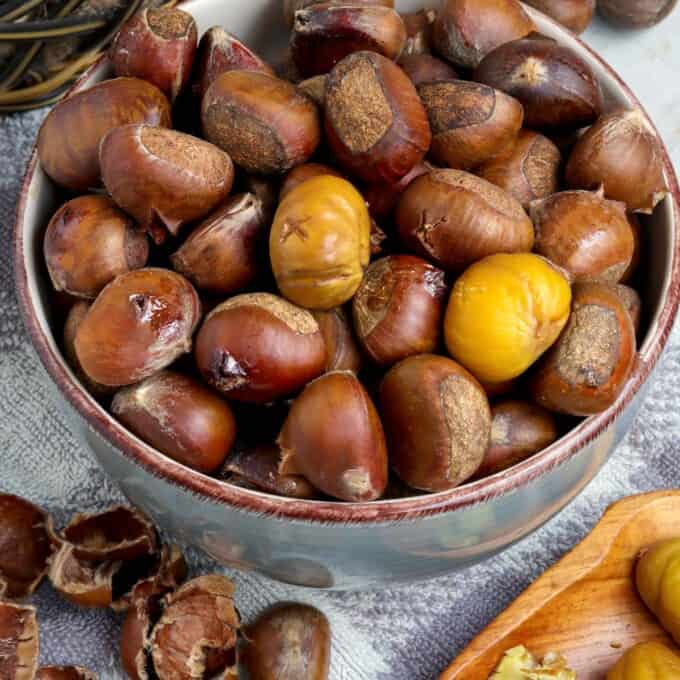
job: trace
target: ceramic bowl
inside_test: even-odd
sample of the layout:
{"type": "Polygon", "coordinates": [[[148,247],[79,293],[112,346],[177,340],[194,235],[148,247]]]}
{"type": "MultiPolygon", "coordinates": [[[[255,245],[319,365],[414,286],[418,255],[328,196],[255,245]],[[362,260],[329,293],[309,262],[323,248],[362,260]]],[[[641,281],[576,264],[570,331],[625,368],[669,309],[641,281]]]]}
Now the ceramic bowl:
{"type": "MultiPolygon", "coordinates": [[[[480,561],[528,534],[565,506],[592,479],[630,426],[666,343],[677,310],[679,281],[677,183],[669,157],[664,158],[671,193],[645,221],[644,304],[649,318],[634,373],[616,403],[603,414],[586,419],[556,443],[530,459],[506,471],[447,492],[399,500],[352,504],[288,500],[231,486],[182,466],[152,449],[115,421],[83,388],[65,362],[55,339],[49,282],[43,262],[41,244],[46,223],[59,204],[60,193],[42,172],[34,151],[20,197],[14,239],[17,288],[24,319],[34,345],[53,382],[56,399],[74,412],[76,426],[98,461],[128,497],[174,537],[202,548],[223,564],[256,571],[285,582],[324,588],[355,588],[434,576],[480,561]]],[[[194,15],[202,32],[212,25],[221,24],[271,59],[282,48],[285,37],[279,0],[251,0],[246,3],[217,0],[191,0],[182,5],[194,15]]],[[[641,106],[613,70],[568,31],[530,8],[540,31],[573,48],[591,65],[603,86],[607,108],[641,106]]],[[[106,60],[95,64],[73,88],[81,90],[110,75],[106,60]]],[[[411,12],[423,6],[421,0],[397,0],[398,9],[411,12]]]]}

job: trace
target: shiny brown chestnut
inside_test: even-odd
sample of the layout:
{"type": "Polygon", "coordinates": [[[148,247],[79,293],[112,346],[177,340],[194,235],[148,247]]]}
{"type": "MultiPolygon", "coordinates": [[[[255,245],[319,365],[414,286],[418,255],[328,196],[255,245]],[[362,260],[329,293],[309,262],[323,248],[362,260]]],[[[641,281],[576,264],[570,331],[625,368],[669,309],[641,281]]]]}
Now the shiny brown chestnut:
{"type": "Polygon", "coordinates": [[[524,106],[525,126],[542,129],[579,128],[594,122],[603,109],[603,97],[599,82],[588,64],[570,48],[551,40],[538,38],[517,40],[502,45],[486,56],[474,72],[473,79],[496,88],[516,98],[524,106]]]}
{"type": "Polygon", "coordinates": [[[595,0],[527,0],[527,4],[531,5],[569,29],[576,34],[582,33],[588,26],[592,20],[595,8],[595,0]]]}
{"type": "Polygon", "coordinates": [[[342,306],[328,310],[317,310],[312,312],[318,324],[323,337],[326,349],[326,372],[337,371],[348,371],[358,373],[363,363],[361,354],[351,324],[342,306]]]}
{"type": "Polygon", "coordinates": [[[197,30],[196,23],[190,14],[178,8],[161,7],[159,8],[146,8],[136,13],[123,25],[113,41],[109,50],[109,59],[117,76],[129,76],[141,78],[156,85],[171,101],[175,100],[189,79],[197,44],[197,30]]]}
{"type": "Polygon", "coordinates": [[[353,319],[358,339],[367,355],[376,363],[388,366],[412,355],[433,352],[438,348],[448,289],[444,272],[418,257],[407,255],[393,255],[374,261],[367,269],[361,284],[353,299],[353,319]]]}
{"type": "Polygon", "coordinates": [[[639,333],[641,321],[642,309],[642,303],[640,295],[636,290],[629,286],[621,284],[617,284],[614,289],[619,298],[622,302],[630,315],[636,335],[639,333]]]}
{"type": "Polygon", "coordinates": [[[329,677],[331,632],[327,618],[317,609],[308,605],[292,603],[284,603],[273,606],[260,615],[254,623],[246,627],[243,636],[243,643],[239,648],[239,661],[250,680],[325,680],[329,677]]]}
{"type": "Polygon", "coordinates": [[[488,255],[499,253],[530,252],[534,241],[534,230],[530,219],[516,199],[496,186],[469,173],[458,170],[435,170],[414,180],[402,195],[396,210],[396,220],[401,240],[412,251],[434,262],[448,272],[458,273],[469,264],[488,255]]]}
{"type": "Polygon", "coordinates": [[[396,182],[421,162],[430,145],[431,134],[426,112],[412,82],[397,65],[379,54],[370,52],[355,52],[338,63],[328,76],[326,95],[325,126],[329,146],[343,168],[368,182],[396,182]]]}
{"type": "Polygon", "coordinates": [[[230,406],[212,391],[190,377],[168,370],[157,373],[141,382],[123,389],[116,393],[112,403],[112,412],[128,429],[161,452],[193,469],[206,473],[214,472],[221,466],[232,447],[236,434],[236,423],[230,406]]]}
{"type": "Polygon", "coordinates": [[[279,469],[282,474],[301,474],[322,492],[337,499],[353,502],[377,500],[383,493],[388,481],[388,460],[383,429],[377,411],[364,387],[352,372],[330,372],[308,384],[300,396],[295,399],[277,441],[284,455],[279,469]]]}
{"type": "Polygon", "coordinates": [[[252,71],[230,71],[220,75],[207,90],[202,102],[202,125],[207,139],[226,151],[236,163],[250,173],[263,174],[280,174],[305,161],[314,153],[320,141],[320,125],[317,107],[290,83],[262,72],[252,71]]]}
{"type": "Polygon", "coordinates": [[[99,295],[78,328],[75,341],[76,354],[82,368],[91,380],[107,386],[121,386],[137,382],[170,365],[177,358],[191,349],[191,338],[201,316],[201,304],[195,289],[185,278],[174,272],[158,268],[145,268],[121,275],[108,285],[99,295]]]}
{"type": "Polygon", "coordinates": [[[533,23],[517,0],[445,0],[434,23],[433,40],[436,51],[453,64],[468,68],[475,68],[487,54],[502,44],[525,37],[536,29],[533,23]]]}
{"type": "Polygon", "coordinates": [[[433,25],[437,17],[437,11],[429,8],[414,12],[401,15],[407,34],[406,42],[402,51],[402,57],[410,55],[427,54],[432,51],[432,43],[433,25]]]}
{"type": "Polygon", "coordinates": [[[280,189],[279,198],[281,202],[289,192],[307,180],[322,175],[331,175],[337,177],[343,178],[343,176],[339,171],[332,167],[321,163],[306,163],[293,168],[286,176],[280,189]]]}
{"type": "Polygon", "coordinates": [[[22,605],[5,602],[0,600],[0,658],[0,676],[5,680],[34,680],[38,666],[39,648],[39,634],[36,608],[31,605],[22,605]]]}
{"type": "Polygon", "coordinates": [[[374,220],[382,221],[390,219],[398,203],[401,196],[408,186],[416,179],[422,175],[427,173],[434,169],[430,164],[424,162],[418,164],[408,173],[398,181],[393,183],[369,183],[364,187],[362,192],[368,205],[371,216],[374,220]]]}
{"type": "Polygon", "coordinates": [[[432,132],[430,155],[437,164],[447,167],[461,169],[473,168],[495,156],[515,140],[522,126],[523,112],[521,104],[515,99],[491,87],[468,81],[452,80],[425,83],[417,89],[427,112],[432,132]]]}
{"type": "MultiPolygon", "coordinates": [[[[295,15],[298,10],[304,9],[312,5],[319,4],[323,0],[283,0],[283,10],[285,23],[288,28],[292,28],[294,23],[295,15]]],[[[352,4],[360,6],[365,5],[372,6],[376,5],[385,7],[394,8],[394,0],[330,0],[329,4],[339,5],[352,4]]]]}
{"type": "Polygon", "coordinates": [[[393,9],[379,5],[349,3],[341,5],[333,3],[314,4],[296,12],[291,40],[291,53],[298,70],[303,78],[328,73],[341,59],[354,52],[364,50],[378,53],[391,60],[399,58],[406,40],[406,31],[400,15],[393,9]]]}
{"type": "Polygon", "coordinates": [[[203,140],[177,131],[143,125],[129,125],[112,130],[102,141],[100,151],[101,172],[104,185],[116,203],[135,218],[143,228],[148,229],[158,220],[175,236],[183,224],[205,216],[230,193],[234,177],[233,164],[229,156],[217,147],[203,140]]]}
{"type": "Polygon", "coordinates": [[[327,76],[326,74],[322,74],[305,79],[297,84],[298,89],[311,99],[320,109],[323,109],[325,105],[325,96],[327,76]]]}
{"type": "Polygon", "coordinates": [[[398,63],[416,87],[426,83],[442,80],[452,80],[458,77],[456,71],[447,63],[427,53],[415,54],[405,55],[400,58],[398,63]]]}
{"type": "Polygon", "coordinates": [[[143,267],[148,259],[149,247],[146,235],[138,230],[134,222],[108,197],[99,195],[77,197],[67,202],[52,217],[45,232],[43,247],[48,272],[55,290],[64,291],[77,297],[94,298],[111,281],[118,275],[143,267]]]}
{"type": "Polygon", "coordinates": [[[39,668],[35,676],[35,680],[97,680],[97,675],[89,670],[82,667],[70,666],[44,666],[39,668]]]}
{"type": "Polygon", "coordinates": [[[246,288],[255,280],[262,267],[261,247],[265,238],[266,219],[262,203],[253,193],[234,195],[195,228],[176,252],[169,257],[173,268],[188,279],[200,290],[211,294],[224,295],[246,288]]]}
{"type": "Polygon", "coordinates": [[[198,333],[195,344],[195,358],[200,372],[209,384],[230,398],[239,401],[265,403],[292,393],[323,372],[325,364],[325,344],[318,324],[311,313],[277,296],[267,293],[251,293],[231,298],[214,309],[206,318],[198,333]]]}
{"type": "Polygon", "coordinates": [[[503,189],[519,201],[527,211],[532,201],[545,198],[558,191],[561,161],[561,155],[557,146],[545,136],[529,130],[521,130],[516,140],[500,153],[477,168],[475,174],[503,189]]]}
{"type": "Polygon", "coordinates": [[[601,412],[612,405],[621,392],[634,366],[636,354],[635,332],[630,314],[612,284],[594,283],[580,283],[573,287],[572,312],[568,323],[558,340],[538,364],[531,379],[530,386],[534,401],[549,410],[579,416],[590,415],[601,412]]]}
{"type": "Polygon", "coordinates": [[[634,235],[623,204],[605,199],[600,192],[576,191],[560,192],[532,203],[530,210],[536,233],[534,250],[568,272],[573,282],[596,281],[617,283],[630,265],[634,250],[634,235]]]}
{"type": "Polygon", "coordinates": [[[154,85],[138,78],[117,78],[99,83],[84,91],[72,95],[59,102],[48,114],[40,128],[37,144],[38,157],[43,170],[59,185],[72,190],[84,191],[99,184],[100,174],[99,149],[101,140],[112,130],[123,125],[137,123],[167,127],[171,126],[170,104],[164,94],[154,85]]]}
{"type": "Polygon", "coordinates": [[[429,491],[439,491],[453,488],[471,477],[481,464],[488,445],[491,427],[491,415],[487,397],[483,389],[473,376],[452,359],[428,354],[408,358],[391,368],[386,374],[380,387],[380,410],[388,443],[392,467],[401,480],[413,488],[429,491]]]}
{"type": "Polygon", "coordinates": [[[665,19],[675,8],[677,0],[600,0],[597,4],[599,13],[608,21],[627,28],[643,28],[653,26],[665,19]]]}
{"type": "Polygon", "coordinates": [[[630,211],[651,214],[659,201],[663,199],[667,192],[662,148],[657,135],[641,111],[634,109],[618,111],[601,116],[579,139],[571,152],[565,173],[567,184],[572,188],[595,189],[603,186],[605,197],[625,203],[630,211]]]}

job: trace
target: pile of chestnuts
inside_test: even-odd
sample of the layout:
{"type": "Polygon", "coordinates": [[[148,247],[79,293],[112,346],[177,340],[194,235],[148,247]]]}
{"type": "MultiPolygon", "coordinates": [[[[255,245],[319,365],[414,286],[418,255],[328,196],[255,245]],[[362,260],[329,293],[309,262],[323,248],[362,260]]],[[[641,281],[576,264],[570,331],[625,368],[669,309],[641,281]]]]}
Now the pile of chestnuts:
{"type": "Polygon", "coordinates": [[[116,77],[75,94],[52,109],[39,133],[38,154],[44,172],[72,196],[52,217],[44,235],[44,259],[54,288],[70,303],[62,334],[65,355],[83,384],[132,433],[175,461],[239,487],[297,498],[358,502],[443,490],[504,470],[549,445],[580,417],[602,412],[618,398],[636,362],[636,335],[644,312],[633,282],[645,241],[643,220],[667,194],[661,145],[642,111],[605,111],[600,85],[589,65],[568,47],[540,35],[518,0],[444,0],[440,9],[401,16],[389,0],[360,2],[287,0],[284,13],[291,30],[289,61],[281,74],[224,28],[212,27],[199,41],[193,17],[179,9],[145,9],[124,25],[109,54],[116,77]]]}

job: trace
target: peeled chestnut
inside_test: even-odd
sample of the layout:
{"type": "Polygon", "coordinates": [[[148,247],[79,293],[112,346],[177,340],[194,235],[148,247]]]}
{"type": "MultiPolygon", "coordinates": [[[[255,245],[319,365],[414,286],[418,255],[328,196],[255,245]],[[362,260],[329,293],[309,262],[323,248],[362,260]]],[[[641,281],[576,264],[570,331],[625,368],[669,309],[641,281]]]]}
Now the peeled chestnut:
{"type": "Polygon", "coordinates": [[[500,45],[523,37],[535,30],[535,26],[517,0],[445,0],[434,24],[433,39],[437,52],[452,63],[467,68],[475,68],[486,55],[500,45]]]}
{"type": "Polygon", "coordinates": [[[519,201],[526,211],[532,201],[547,197],[558,191],[561,160],[561,155],[557,146],[545,136],[529,130],[521,130],[516,140],[504,150],[483,164],[475,171],[477,175],[503,189],[519,201]]]}
{"type": "Polygon", "coordinates": [[[60,101],[48,114],[40,128],[37,144],[38,157],[43,170],[59,185],[74,190],[84,191],[99,184],[100,175],[99,150],[101,140],[112,130],[120,126],[132,123],[141,123],[166,127],[171,125],[170,104],[161,91],[152,84],[138,78],[118,78],[104,81],[84,91],[72,95],[60,101]]]}
{"type": "Polygon", "coordinates": [[[35,676],[35,680],[97,680],[97,675],[86,669],[81,667],[71,666],[44,666],[39,668],[35,676]]]}
{"type": "Polygon", "coordinates": [[[432,42],[433,24],[437,17],[437,12],[433,9],[422,9],[420,11],[401,15],[406,30],[407,38],[402,53],[402,57],[411,55],[426,54],[432,51],[432,42]]]}
{"type": "Polygon", "coordinates": [[[591,21],[595,10],[595,0],[527,0],[527,4],[529,4],[555,20],[572,31],[576,34],[580,34],[587,28],[591,21]]]}
{"type": "MultiPolygon", "coordinates": [[[[319,4],[321,0],[283,0],[283,5],[284,19],[288,29],[293,27],[295,15],[298,10],[304,9],[312,5],[319,4]]],[[[341,5],[349,4],[361,6],[363,5],[370,6],[382,6],[392,8],[394,7],[394,0],[331,0],[326,4],[341,5]]]]}
{"type": "Polygon", "coordinates": [[[525,125],[532,128],[579,128],[594,122],[603,109],[603,97],[599,83],[590,66],[570,48],[548,39],[533,38],[513,41],[500,46],[488,54],[480,63],[474,73],[474,80],[503,91],[519,100],[524,108],[525,125]]]}
{"type": "Polygon", "coordinates": [[[416,87],[424,83],[430,83],[434,81],[456,79],[458,76],[454,69],[447,63],[429,54],[424,53],[422,54],[415,54],[405,55],[400,58],[398,63],[416,87]]]}
{"type": "Polygon", "coordinates": [[[178,8],[161,7],[143,9],[132,16],[121,28],[114,39],[109,50],[109,58],[117,76],[134,76],[151,82],[164,92],[173,102],[189,79],[197,43],[197,30],[196,23],[190,14],[178,8]]]}
{"type": "Polygon", "coordinates": [[[351,324],[343,308],[339,307],[325,311],[314,311],[313,315],[319,325],[320,330],[323,336],[326,350],[326,372],[337,371],[350,371],[358,374],[362,364],[362,356],[356,341],[351,324]]]}
{"type": "Polygon", "coordinates": [[[566,169],[566,180],[570,187],[586,189],[596,189],[602,186],[606,197],[625,203],[628,210],[643,213],[651,213],[659,201],[663,199],[667,192],[662,148],[656,133],[642,112],[637,109],[614,112],[601,116],[578,140],[571,153],[566,169]]]}
{"type": "Polygon", "coordinates": [[[342,167],[368,182],[396,182],[421,162],[430,145],[431,134],[426,112],[415,88],[406,74],[395,64],[381,55],[371,52],[355,52],[338,63],[328,76],[325,107],[325,126],[328,144],[342,167]]]}
{"type": "Polygon", "coordinates": [[[318,163],[305,163],[294,168],[287,174],[280,189],[279,200],[282,201],[291,191],[304,182],[311,178],[323,175],[330,175],[342,178],[342,174],[334,168],[324,164],[318,163]]]}
{"type": "Polygon", "coordinates": [[[191,349],[191,338],[201,316],[201,305],[197,293],[185,278],[171,271],[158,268],[147,268],[120,275],[101,292],[78,328],[75,341],[76,356],[89,379],[107,386],[121,386],[137,382],[170,365],[178,357],[191,349]]]}
{"type": "Polygon", "coordinates": [[[502,151],[506,146],[514,141],[522,125],[523,111],[521,104],[515,99],[491,87],[468,81],[452,80],[425,83],[417,89],[427,112],[432,133],[431,157],[437,164],[453,168],[466,169],[475,167],[502,151]]]}
{"type": "Polygon", "coordinates": [[[323,109],[325,105],[325,96],[327,76],[326,74],[322,74],[305,79],[297,84],[298,89],[311,99],[320,109],[323,109]]]}
{"type": "Polygon", "coordinates": [[[210,312],[201,326],[195,342],[195,357],[199,370],[207,382],[229,398],[241,401],[265,403],[292,393],[323,372],[325,364],[325,346],[318,324],[311,313],[269,293],[251,293],[230,298],[210,312]]]}
{"type": "Polygon", "coordinates": [[[364,350],[374,362],[384,365],[390,365],[412,355],[433,352],[438,348],[448,288],[446,284],[444,272],[418,257],[407,255],[395,255],[376,260],[367,269],[361,284],[353,299],[353,317],[357,336],[364,350]]]}
{"type": "Polygon", "coordinates": [[[536,230],[535,251],[567,271],[574,282],[587,281],[619,282],[629,266],[634,252],[634,237],[632,228],[626,216],[624,204],[604,199],[599,192],[579,191],[564,191],[531,203],[531,216],[536,230]]]}
{"type": "Polygon", "coordinates": [[[388,461],[383,428],[371,399],[359,380],[351,372],[330,372],[308,384],[300,396],[295,399],[277,441],[283,454],[280,470],[281,474],[301,474],[322,492],[337,499],[354,502],[375,500],[381,496],[386,488],[388,476],[388,461]]]}
{"type": "Polygon", "coordinates": [[[67,202],[54,214],[46,230],[43,247],[48,271],[55,290],[64,291],[77,297],[94,298],[102,288],[118,275],[145,266],[150,246],[145,234],[139,231],[133,221],[106,196],[92,195],[78,197],[67,202]]]}
{"type": "Polygon", "coordinates": [[[642,303],[639,293],[634,289],[626,285],[618,284],[613,288],[629,313],[631,317],[636,335],[639,333],[641,321],[642,303]]]}
{"type": "Polygon", "coordinates": [[[414,180],[402,195],[396,211],[396,221],[401,239],[408,248],[432,261],[447,271],[459,272],[469,264],[488,255],[498,253],[527,252],[532,249],[534,238],[533,225],[522,207],[512,196],[485,180],[460,170],[435,170],[414,180]]]}
{"type": "Polygon", "coordinates": [[[327,619],[320,611],[308,605],[289,603],[283,603],[270,608],[258,617],[256,621],[244,630],[244,643],[239,647],[239,661],[250,680],[325,680],[329,677],[330,657],[330,627],[327,619]]]}
{"type": "Polygon", "coordinates": [[[629,28],[644,28],[658,24],[672,12],[676,5],[677,0],[623,0],[599,0],[597,4],[599,13],[607,20],[621,26],[629,28]]]}
{"type": "Polygon", "coordinates": [[[572,312],[568,323],[558,340],[537,366],[531,381],[531,390],[534,401],[550,410],[579,416],[597,414],[612,405],[621,392],[629,377],[635,363],[636,351],[635,333],[630,314],[616,292],[612,284],[594,283],[580,283],[573,287],[572,312]]]}
{"type": "Polygon", "coordinates": [[[22,605],[5,602],[0,600],[0,677],[7,680],[34,680],[38,666],[39,648],[39,635],[38,624],[35,607],[30,605],[22,605]]]}
{"type": "Polygon", "coordinates": [[[299,71],[303,78],[326,73],[348,54],[362,50],[374,52],[393,60],[400,56],[406,40],[406,30],[399,14],[393,9],[376,4],[337,4],[332,2],[311,5],[296,12],[291,40],[292,56],[299,71]]]}
{"type": "Polygon", "coordinates": [[[392,467],[401,480],[411,487],[427,491],[441,491],[455,487],[471,477],[481,464],[488,445],[491,426],[491,416],[487,396],[478,381],[455,361],[441,356],[424,354],[407,358],[390,369],[385,376],[380,387],[380,409],[389,448],[392,467]]]}
{"type": "Polygon", "coordinates": [[[177,131],[143,125],[130,125],[115,129],[102,140],[100,154],[102,178],[107,190],[117,204],[136,219],[142,227],[149,229],[157,218],[174,236],[184,223],[203,217],[227,196],[233,184],[234,170],[230,156],[204,140],[177,131]]]}
{"type": "Polygon", "coordinates": [[[418,164],[408,173],[398,181],[394,183],[379,182],[366,185],[363,189],[363,194],[368,206],[371,217],[375,220],[382,221],[391,218],[402,194],[409,185],[418,177],[431,171],[434,167],[425,162],[418,164]]]}
{"type": "Polygon", "coordinates": [[[253,193],[234,195],[195,228],[181,246],[170,258],[173,268],[188,278],[198,289],[213,294],[229,294],[247,287],[254,281],[258,273],[262,269],[260,247],[264,239],[266,223],[262,202],[253,193]]]}

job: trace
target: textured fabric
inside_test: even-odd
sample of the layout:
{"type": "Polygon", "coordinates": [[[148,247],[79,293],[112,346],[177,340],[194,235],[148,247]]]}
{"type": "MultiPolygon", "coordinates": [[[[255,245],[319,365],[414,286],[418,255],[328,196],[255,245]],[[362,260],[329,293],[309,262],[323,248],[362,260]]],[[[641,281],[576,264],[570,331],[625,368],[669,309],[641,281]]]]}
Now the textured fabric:
{"type": "MultiPolygon", "coordinates": [[[[464,645],[546,568],[578,542],[591,529],[609,503],[631,493],[673,487],[680,479],[680,414],[680,334],[675,331],[658,376],[629,435],[597,478],[567,509],[532,536],[484,564],[436,580],[379,591],[348,593],[318,593],[279,585],[251,574],[233,573],[237,586],[236,602],[246,620],[274,601],[295,599],[316,605],[329,616],[333,631],[333,680],[433,680],[464,645]]],[[[57,405],[45,397],[48,378],[31,349],[15,302],[11,264],[11,232],[16,198],[23,169],[43,112],[0,118],[0,227],[4,245],[0,250],[0,490],[23,495],[51,511],[60,527],[74,511],[98,509],[122,498],[70,431],[69,423],[57,405]]],[[[41,663],[80,664],[97,671],[104,680],[124,677],[118,662],[119,616],[109,612],[81,610],[63,601],[45,583],[32,600],[38,607],[41,626],[41,663]]],[[[189,553],[194,574],[216,567],[199,554],[189,553]]]]}

